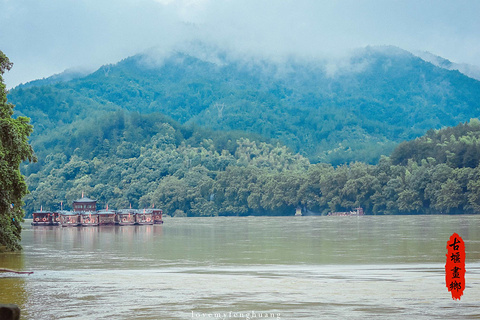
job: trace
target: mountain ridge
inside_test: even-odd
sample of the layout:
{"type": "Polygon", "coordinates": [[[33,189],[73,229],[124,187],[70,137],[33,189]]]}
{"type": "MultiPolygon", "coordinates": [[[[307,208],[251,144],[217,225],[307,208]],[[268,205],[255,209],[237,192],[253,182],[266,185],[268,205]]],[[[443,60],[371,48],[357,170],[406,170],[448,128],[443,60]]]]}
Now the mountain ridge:
{"type": "Polygon", "coordinates": [[[439,67],[449,70],[456,70],[469,77],[480,81],[480,67],[475,65],[468,64],[462,63],[456,63],[449,60],[433,54],[429,52],[418,52],[414,54],[416,55],[424,60],[433,64],[439,67]]]}
{"type": "Polygon", "coordinates": [[[9,98],[17,107],[17,113],[31,116],[34,125],[46,134],[60,123],[65,124],[103,112],[123,109],[143,113],[160,112],[181,123],[200,125],[215,130],[239,130],[259,134],[271,139],[279,139],[294,151],[309,157],[311,161],[338,164],[359,160],[374,163],[383,155],[388,154],[399,142],[420,136],[429,129],[450,126],[477,116],[480,111],[480,82],[465,76],[459,72],[437,67],[402,49],[389,47],[367,47],[356,51],[349,59],[333,64],[318,60],[286,59],[280,63],[266,60],[236,60],[221,52],[210,54],[206,60],[181,52],[164,56],[156,63],[147,55],[137,55],[124,59],[116,64],[103,66],[96,71],[84,77],[31,88],[17,88],[11,91],[9,98]]]}

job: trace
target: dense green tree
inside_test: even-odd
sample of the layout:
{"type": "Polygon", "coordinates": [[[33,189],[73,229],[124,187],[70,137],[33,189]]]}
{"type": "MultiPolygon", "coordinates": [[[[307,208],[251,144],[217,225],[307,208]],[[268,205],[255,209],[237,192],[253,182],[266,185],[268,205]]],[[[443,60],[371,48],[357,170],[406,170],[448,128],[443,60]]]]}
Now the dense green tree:
{"type": "Polygon", "coordinates": [[[450,127],[439,130],[429,130],[426,135],[411,141],[402,142],[392,153],[391,158],[394,164],[399,164],[406,165],[409,159],[419,162],[423,159],[433,158],[439,163],[445,163],[451,167],[466,167],[473,168],[480,164],[480,121],[474,117],[470,122],[461,123],[454,127],[450,127]]]}
{"type": "Polygon", "coordinates": [[[377,166],[356,162],[339,166],[322,163],[312,164],[304,157],[291,151],[277,142],[269,143],[239,132],[213,132],[194,126],[181,125],[158,114],[142,115],[135,112],[114,111],[104,114],[92,123],[86,123],[82,129],[70,132],[67,138],[55,137],[56,151],[44,157],[40,169],[25,165],[25,170],[30,172],[27,182],[33,192],[25,197],[26,207],[29,213],[43,205],[44,209],[57,210],[62,200],[66,208],[84,192],[87,196],[97,199],[100,207],[123,208],[130,206],[144,208],[153,206],[162,208],[166,214],[188,216],[244,215],[292,215],[298,207],[306,214],[326,214],[331,211],[348,211],[360,206],[369,214],[479,213],[480,201],[478,180],[480,167],[461,166],[455,159],[457,150],[451,147],[463,141],[475,141],[476,128],[475,120],[466,125],[429,132],[427,138],[448,147],[451,154],[444,157],[433,153],[424,154],[426,158],[409,157],[397,164],[393,158],[382,157],[377,166]],[[63,152],[66,143],[71,145],[63,152]]]}
{"type": "MultiPolygon", "coordinates": [[[[203,59],[192,52],[176,52],[164,57],[161,64],[144,62],[153,60],[147,55],[136,55],[80,78],[46,79],[23,85],[11,90],[9,100],[17,105],[16,111],[19,115],[28,114],[36,128],[32,141],[36,143],[48,136],[61,134],[62,129],[81,130],[86,127],[93,133],[90,142],[97,141],[98,151],[108,151],[106,140],[111,143],[123,131],[121,113],[110,118],[111,131],[93,120],[106,112],[119,111],[138,112],[142,114],[162,113],[183,124],[204,126],[218,132],[231,131],[247,131],[251,134],[280,141],[293,151],[309,158],[313,163],[326,162],[336,166],[357,161],[375,164],[380,155],[389,155],[398,142],[415,138],[430,130],[453,125],[479,115],[480,108],[480,82],[459,73],[439,68],[399,48],[370,47],[358,51],[332,74],[327,61],[310,61],[290,59],[282,62],[238,60],[224,52],[213,51],[208,54],[216,59],[203,59]],[[449,82],[448,90],[441,86],[449,82]]],[[[457,153],[450,161],[474,168],[478,149],[468,148],[464,154],[457,153]]],[[[234,155],[237,137],[225,137],[223,145],[218,144],[217,153],[227,150],[234,155]]],[[[126,139],[133,145],[119,141],[119,152],[138,153],[135,143],[129,140],[137,134],[126,139]]],[[[406,152],[435,153],[436,140],[431,145],[413,149],[409,146],[406,152]]],[[[53,143],[39,147],[34,145],[37,154],[60,147],[53,143]]],[[[149,128],[150,121],[141,118],[134,122],[137,127],[149,128]]],[[[395,160],[403,161],[408,154],[399,151],[395,160]]],[[[456,138],[459,147],[469,144],[456,138]]],[[[182,133],[188,139],[187,132],[192,128],[186,127],[182,133]]],[[[72,139],[72,146],[78,142],[72,139]]],[[[445,152],[437,157],[447,156],[445,152]]]]}
{"type": "Polygon", "coordinates": [[[417,213],[421,212],[422,208],[422,203],[420,199],[419,194],[414,191],[409,189],[405,189],[399,193],[396,205],[398,209],[398,212],[403,213],[417,213]]]}
{"type": "Polygon", "coordinates": [[[14,250],[21,249],[19,242],[21,238],[21,225],[24,215],[22,198],[28,193],[28,189],[19,168],[21,162],[26,160],[35,161],[33,150],[28,142],[28,138],[34,128],[29,123],[29,119],[25,117],[12,118],[13,114],[13,105],[7,102],[6,92],[6,87],[3,80],[3,74],[12,68],[12,64],[2,51],[0,51],[0,246],[5,246],[7,250],[14,250]]]}
{"type": "Polygon", "coordinates": [[[468,183],[467,188],[468,186],[468,202],[470,207],[471,207],[474,212],[480,213],[480,167],[475,168],[475,173],[472,179],[467,182],[468,183]]]}
{"type": "Polygon", "coordinates": [[[442,213],[455,213],[462,212],[462,207],[465,202],[465,195],[462,191],[461,187],[458,182],[451,178],[448,178],[446,182],[442,184],[440,188],[437,192],[436,198],[436,202],[434,204],[435,209],[442,213]]]}

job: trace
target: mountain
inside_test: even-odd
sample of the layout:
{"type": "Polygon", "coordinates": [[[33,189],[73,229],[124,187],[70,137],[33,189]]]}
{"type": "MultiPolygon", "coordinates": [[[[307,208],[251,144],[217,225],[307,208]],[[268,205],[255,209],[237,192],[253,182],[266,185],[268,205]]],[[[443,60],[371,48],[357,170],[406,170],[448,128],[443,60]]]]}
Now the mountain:
{"type": "Polygon", "coordinates": [[[17,87],[25,88],[42,86],[47,85],[70,81],[71,80],[81,78],[86,76],[93,72],[92,70],[81,68],[72,68],[58,74],[55,74],[46,78],[36,80],[23,84],[21,84],[17,87]]]}
{"type": "Polygon", "coordinates": [[[424,60],[433,64],[436,66],[449,70],[457,70],[467,76],[480,81],[480,67],[473,65],[460,63],[456,63],[449,61],[449,60],[433,54],[429,52],[417,52],[416,55],[424,60]]]}
{"type": "Polygon", "coordinates": [[[307,157],[313,162],[327,162],[336,165],[356,161],[376,163],[381,155],[389,154],[398,143],[418,137],[431,128],[438,129],[445,126],[452,126],[478,116],[480,112],[480,82],[458,72],[438,67],[408,52],[395,47],[367,47],[356,52],[346,59],[332,60],[305,60],[290,58],[280,62],[249,58],[239,59],[221,51],[211,52],[207,55],[193,52],[177,52],[161,57],[154,54],[142,54],[127,58],[114,65],[107,65],[86,76],[53,83],[41,82],[15,88],[9,93],[8,100],[16,105],[16,114],[31,116],[35,129],[31,144],[45,156],[55,145],[50,138],[60,132],[70,132],[110,113],[122,110],[142,114],[161,113],[181,124],[201,126],[216,131],[227,132],[232,130],[252,133],[267,139],[278,139],[293,151],[307,157]]]}

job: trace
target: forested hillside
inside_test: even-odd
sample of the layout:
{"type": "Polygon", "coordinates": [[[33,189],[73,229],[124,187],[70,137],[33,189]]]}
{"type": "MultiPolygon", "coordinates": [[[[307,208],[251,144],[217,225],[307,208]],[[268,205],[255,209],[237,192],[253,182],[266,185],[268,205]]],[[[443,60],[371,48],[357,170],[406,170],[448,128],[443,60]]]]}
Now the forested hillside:
{"type": "Polygon", "coordinates": [[[149,207],[153,205],[164,208],[170,215],[178,209],[191,215],[242,214],[249,212],[248,208],[238,208],[230,204],[223,208],[223,203],[217,203],[221,196],[214,191],[216,180],[221,176],[227,179],[229,184],[234,184],[233,177],[225,176],[225,172],[234,172],[237,167],[259,170],[266,173],[305,170],[309,164],[308,160],[297,154],[293,154],[284,146],[279,144],[273,145],[256,139],[254,135],[232,132],[213,132],[198,128],[183,126],[159,114],[141,115],[137,113],[119,111],[107,114],[104,118],[93,120],[82,128],[68,132],[61,132],[48,141],[43,141],[43,145],[52,145],[53,152],[46,157],[42,166],[36,163],[25,165],[23,169],[28,176],[27,182],[32,192],[25,199],[27,212],[38,210],[42,205],[44,209],[57,210],[62,200],[67,206],[84,192],[90,196],[97,199],[100,205],[118,208],[132,206],[149,207]]]}
{"type": "MultiPolygon", "coordinates": [[[[304,214],[325,214],[331,211],[345,211],[360,206],[369,214],[480,213],[480,166],[469,167],[442,156],[436,158],[429,156],[447,154],[457,145],[451,139],[446,143],[444,137],[455,136],[455,141],[470,141],[463,145],[465,155],[475,153],[479,147],[480,121],[476,119],[453,128],[431,131],[426,136],[408,143],[433,143],[436,147],[435,153],[407,154],[404,143],[392,154],[404,156],[394,158],[383,157],[376,166],[358,162],[336,167],[325,163],[312,164],[303,156],[290,152],[285,146],[252,140],[235,134],[211,134],[203,129],[191,128],[166,120],[160,115],[142,115],[135,113],[116,112],[108,115],[107,119],[98,119],[97,128],[109,136],[99,149],[95,141],[101,136],[89,136],[83,132],[73,132],[70,139],[80,146],[67,156],[60,149],[48,156],[41,170],[28,176],[27,181],[32,192],[25,198],[27,213],[40,208],[57,210],[62,200],[66,207],[83,193],[98,200],[100,207],[122,208],[127,207],[159,207],[171,215],[205,216],[220,215],[293,215],[296,208],[302,208],[304,214]],[[137,135],[145,137],[142,144],[128,142],[137,135]]],[[[37,164],[29,164],[24,170],[35,172],[31,167],[37,164]]]]}
{"type": "Polygon", "coordinates": [[[391,156],[392,160],[394,164],[405,164],[411,159],[418,163],[423,159],[433,158],[437,163],[445,163],[454,168],[476,168],[480,163],[480,123],[477,119],[473,119],[468,123],[462,123],[454,127],[445,128],[440,131],[429,130],[426,135],[411,141],[402,142],[394,151],[391,156]]]}
{"type": "Polygon", "coordinates": [[[276,63],[250,59],[240,60],[218,52],[205,56],[177,52],[161,58],[151,54],[138,55],[104,67],[86,76],[71,73],[22,85],[11,91],[8,99],[16,105],[16,114],[30,116],[34,125],[32,144],[39,162],[22,165],[31,193],[25,200],[28,214],[40,208],[56,210],[62,201],[67,207],[83,193],[112,208],[157,206],[172,215],[206,216],[215,215],[292,215],[298,207],[306,214],[325,214],[330,211],[345,211],[361,205],[368,214],[480,213],[479,121],[475,119],[480,113],[480,82],[458,72],[439,68],[405,51],[392,47],[361,49],[348,59],[336,62],[292,59],[276,63]]]}
{"type": "Polygon", "coordinates": [[[403,50],[393,47],[366,47],[347,59],[335,61],[289,59],[276,63],[251,59],[233,59],[226,53],[214,51],[200,58],[199,54],[178,52],[161,58],[151,54],[133,56],[113,65],[104,66],[90,75],[66,81],[60,76],[18,87],[11,91],[8,99],[16,105],[17,114],[31,117],[36,129],[32,141],[38,150],[49,147],[38,145],[37,141],[48,140],[65,126],[78,129],[93,118],[104,118],[109,112],[117,110],[135,111],[142,114],[161,113],[182,124],[194,124],[214,130],[229,131],[233,130],[254,133],[268,139],[278,139],[296,153],[300,153],[314,163],[323,162],[337,165],[354,161],[361,161],[372,164],[377,162],[381,155],[388,155],[399,142],[416,138],[430,129],[451,126],[477,116],[480,112],[480,82],[457,72],[437,67],[403,50]]]}

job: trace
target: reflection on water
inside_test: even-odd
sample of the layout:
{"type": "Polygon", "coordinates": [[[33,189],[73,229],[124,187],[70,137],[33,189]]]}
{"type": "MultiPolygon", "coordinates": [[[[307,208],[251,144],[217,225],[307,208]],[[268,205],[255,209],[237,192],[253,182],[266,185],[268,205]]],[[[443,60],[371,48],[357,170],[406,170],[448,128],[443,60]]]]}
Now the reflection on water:
{"type": "MultiPolygon", "coordinates": [[[[0,273],[0,304],[15,304],[24,310],[24,317],[28,317],[27,310],[28,308],[26,304],[28,297],[28,293],[25,289],[25,277],[29,276],[12,273],[0,273]]],[[[15,252],[17,253],[6,252],[8,253],[0,253],[0,268],[4,268],[19,271],[24,270],[24,255],[21,253],[15,252]]]]}
{"type": "Polygon", "coordinates": [[[267,312],[281,319],[360,318],[398,318],[399,314],[412,318],[479,317],[480,291],[480,216],[398,216],[366,217],[320,217],[180,218],[166,220],[165,225],[85,227],[75,228],[25,226],[23,238],[24,253],[17,255],[24,265],[11,268],[33,270],[33,275],[0,280],[2,285],[12,279],[9,296],[16,294],[23,298],[24,319],[203,319],[223,313],[225,320],[249,312],[267,312]],[[453,232],[459,233],[466,242],[467,271],[466,276],[467,287],[461,301],[454,302],[445,286],[444,269],[447,240],[453,232]]]}

